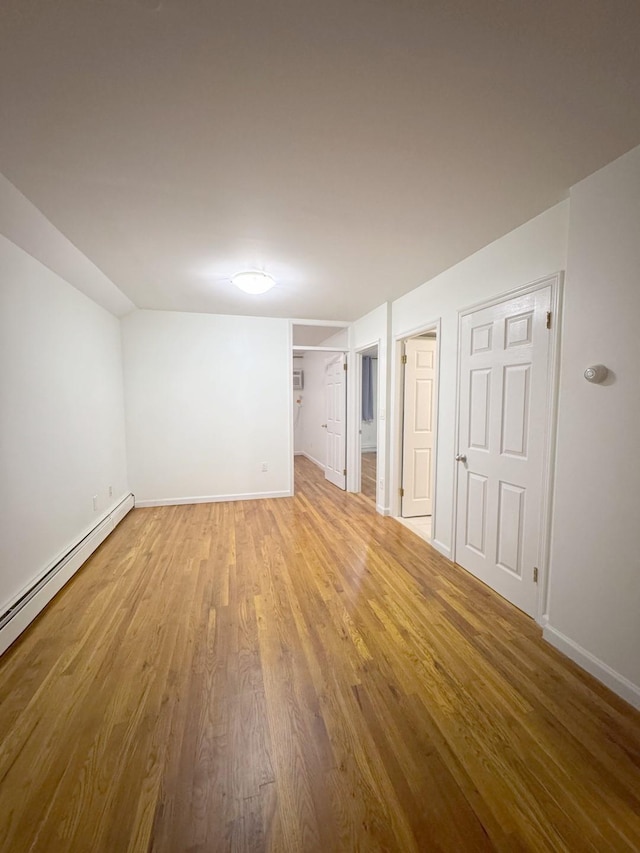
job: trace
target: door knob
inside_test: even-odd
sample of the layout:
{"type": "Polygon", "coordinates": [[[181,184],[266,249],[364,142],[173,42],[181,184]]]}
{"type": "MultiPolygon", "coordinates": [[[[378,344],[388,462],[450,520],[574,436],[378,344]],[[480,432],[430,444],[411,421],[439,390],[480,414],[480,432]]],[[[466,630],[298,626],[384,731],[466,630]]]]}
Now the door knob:
{"type": "Polygon", "coordinates": [[[455,458],[455,460],[459,462],[466,463],[467,459],[467,456],[463,454],[457,454],[455,458]]]}
{"type": "Polygon", "coordinates": [[[326,424],[322,424],[321,427],[326,429],[327,427],[328,429],[328,425],[326,424]]]}

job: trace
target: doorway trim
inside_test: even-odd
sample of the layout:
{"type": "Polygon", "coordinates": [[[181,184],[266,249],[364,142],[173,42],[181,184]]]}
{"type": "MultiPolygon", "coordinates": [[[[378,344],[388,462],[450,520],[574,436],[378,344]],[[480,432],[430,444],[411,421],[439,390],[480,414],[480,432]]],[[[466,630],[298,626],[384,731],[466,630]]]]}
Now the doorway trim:
{"type": "Polygon", "coordinates": [[[402,361],[402,349],[406,340],[431,332],[436,333],[436,433],[434,443],[433,505],[432,520],[432,535],[431,544],[449,558],[450,554],[437,544],[436,535],[438,450],[440,423],[440,394],[441,346],[441,318],[439,317],[431,321],[393,336],[393,354],[392,393],[393,411],[391,451],[391,501],[391,517],[402,518],[402,507],[400,493],[402,482],[402,467],[404,416],[404,367],[402,361]]]}
{"type": "MultiPolygon", "coordinates": [[[[551,539],[554,481],[554,465],[556,448],[560,362],[560,334],[562,322],[562,300],[564,285],[564,274],[563,270],[469,306],[458,311],[458,339],[456,351],[457,366],[456,371],[455,452],[459,452],[461,371],[460,347],[461,341],[461,327],[464,316],[482,309],[491,307],[513,298],[551,286],[551,318],[547,397],[543,475],[542,480],[541,537],[538,598],[535,621],[544,627],[548,623],[549,561],[551,539]]],[[[452,519],[451,561],[456,562],[459,465],[452,458],[451,463],[454,467],[452,519]]]]}

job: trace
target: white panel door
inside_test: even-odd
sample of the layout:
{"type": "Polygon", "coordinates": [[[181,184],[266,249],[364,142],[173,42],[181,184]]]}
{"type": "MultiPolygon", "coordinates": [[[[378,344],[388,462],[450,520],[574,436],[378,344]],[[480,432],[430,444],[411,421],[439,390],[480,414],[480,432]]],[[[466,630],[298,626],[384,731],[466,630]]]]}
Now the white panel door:
{"type": "Polygon", "coordinates": [[[346,363],[344,354],[341,354],[327,362],[325,376],[326,416],[326,426],[327,432],[325,478],[345,491],[346,485],[346,429],[345,425],[346,397],[345,367],[346,363]]]}
{"type": "Polygon", "coordinates": [[[404,425],[403,430],[402,517],[411,517],[431,515],[433,510],[433,474],[435,425],[436,340],[431,338],[408,339],[405,344],[406,357],[404,387],[404,425]]]}
{"type": "Polygon", "coordinates": [[[551,303],[551,287],[548,286],[463,316],[461,320],[460,361],[456,558],[457,562],[529,615],[535,616],[537,607],[537,586],[534,580],[534,567],[539,566],[546,442],[548,427],[550,332],[547,328],[547,316],[551,303]]]}

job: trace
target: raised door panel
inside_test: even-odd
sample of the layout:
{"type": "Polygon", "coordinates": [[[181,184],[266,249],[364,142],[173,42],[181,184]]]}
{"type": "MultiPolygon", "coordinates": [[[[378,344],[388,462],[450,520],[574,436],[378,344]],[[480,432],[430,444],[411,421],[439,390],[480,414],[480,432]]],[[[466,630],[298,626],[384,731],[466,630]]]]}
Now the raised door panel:
{"type": "Polygon", "coordinates": [[[525,503],[525,496],[526,490],[522,487],[500,481],[498,489],[498,515],[496,552],[497,556],[497,566],[518,576],[522,576],[522,562],[525,503]]]}
{"type": "Polygon", "coordinates": [[[474,472],[467,472],[465,535],[465,544],[481,556],[485,556],[487,496],[487,478],[474,472]]]}
{"type": "Polygon", "coordinates": [[[526,458],[528,442],[530,413],[530,382],[531,364],[526,364],[504,365],[503,372],[502,394],[501,453],[526,458]]]}
{"type": "Polygon", "coordinates": [[[471,344],[470,349],[470,354],[474,355],[490,351],[492,349],[493,335],[493,323],[489,323],[477,326],[472,329],[470,339],[471,344]]]}
{"type": "Polygon", "coordinates": [[[467,447],[478,450],[489,451],[489,429],[491,410],[491,368],[472,369],[469,374],[469,410],[468,420],[469,426],[467,447]]]}
{"type": "Polygon", "coordinates": [[[415,392],[414,431],[417,433],[431,433],[433,430],[433,379],[417,379],[415,385],[415,392]]]}
{"type": "Polygon", "coordinates": [[[505,317],[505,349],[526,345],[532,343],[533,325],[533,311],[526,312],[505,317]]]}
{"type": "Polygon", "coordinates": [[[418,501],[431,499],[431,478],[432,452],[430,448],[419,448],[414,450],[413,457],[413,499],[418,501]]]}

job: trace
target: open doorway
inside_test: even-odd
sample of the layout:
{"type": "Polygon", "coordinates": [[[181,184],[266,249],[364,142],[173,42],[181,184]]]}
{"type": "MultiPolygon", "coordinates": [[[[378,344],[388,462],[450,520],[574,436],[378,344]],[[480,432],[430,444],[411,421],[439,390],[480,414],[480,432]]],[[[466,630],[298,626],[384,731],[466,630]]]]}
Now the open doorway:
{"type": "MultiPolygon", "coordinates": [[[[292,324],[292,367],[293,371],[292,406],[292,441],[294,457],[305,457],[323,471],[325,479],[342,490],[346,488],[346,373],[348,346],[348,324],[301,321],[292,324]]],[[[295,458],[292,467],[291,494],[295,492],[295,458]]]]}
{"type": "Polygon", "coordinates": [[[378,442],[378,345],[373,345],[359,353],[360,387],[359,413],[360,421],[359,433],[360,441],[360,492],[375,503],[377,498],[378,442]]]}
{"type": "Polygon", "coordinates": [[[432,328],[401,341],[402,355],[402,383],[401,474],[399,516],[403,524],[429,542],[432,538],[434,524],[436,480],[437,410],[438,344],[437,329],[432,328]]]}

